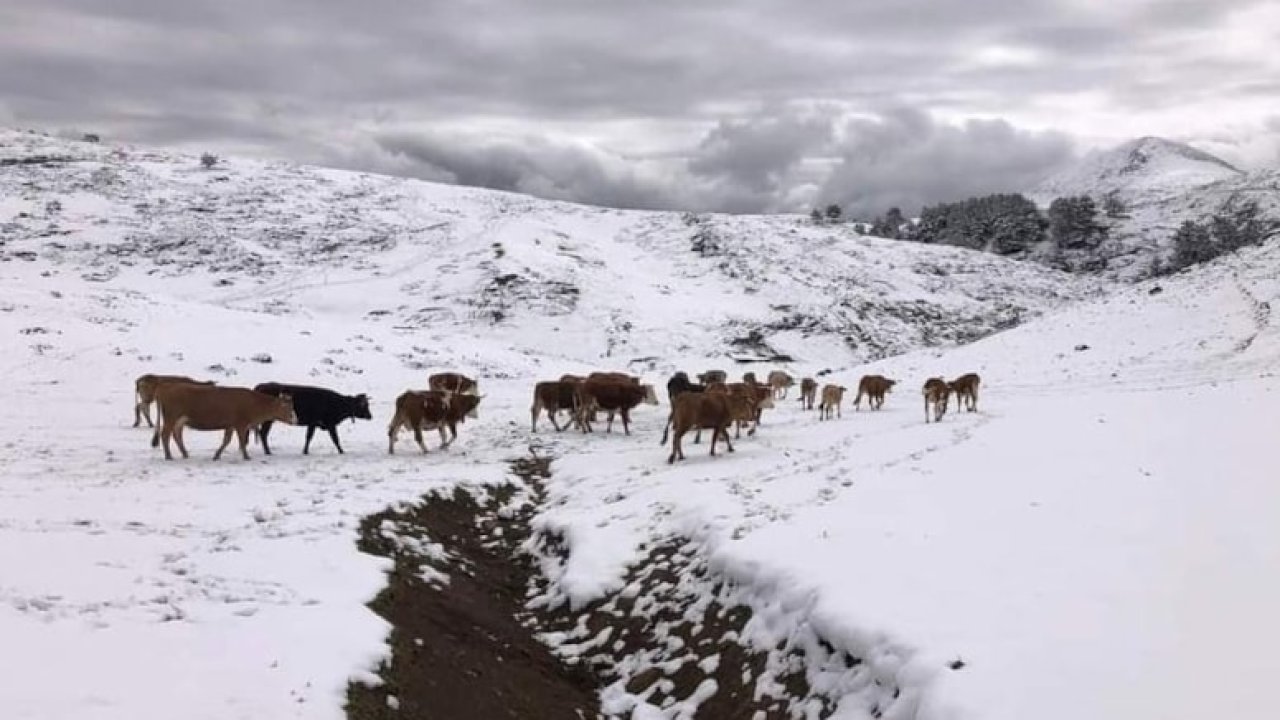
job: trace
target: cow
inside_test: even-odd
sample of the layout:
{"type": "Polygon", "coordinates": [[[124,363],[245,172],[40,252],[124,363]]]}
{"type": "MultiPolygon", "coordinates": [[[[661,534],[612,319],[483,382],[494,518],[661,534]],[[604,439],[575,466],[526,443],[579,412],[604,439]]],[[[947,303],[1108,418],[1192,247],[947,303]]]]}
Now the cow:
{"type": "Polygon", "coordinates": [[[740,396],[747,400],[751,408],[751,412],[748,418],[735,418],[736,424],[736,430],[735,439],[739,437],[742,427],[748,424],[752,426],[747,435],[753,436],[759,425],[763,410],[775,407],[772,398],[772,391],[764,385],[753,385],[745,383],[731,383],[724,386],[730,395],[740,396]]]}
{"type": "Polygon", "coordinates": [[[155,400],[156,389],[161,385],[167,383],[181,383],[206,386],[214,385],[215,381],[200,381],[186,376],[172,375],[143,374],[135,380],[135,391],[136,395],[135,410],[135,419],[132,427],[139,427],[141,419],[145,418],[149,428],[155,427],[150,414],[150,406],[155,400]]]}
{"type": "MultiPolygon", "coordinates": [[[[299,426],[306,426],[303,455],[309,454],[309,446],[317,428],[326,430],[339,454],[344,454],[337,431],[339,424],[348,419],[372,419],[367,394],[343,395],[326,388],[268,382],[254,386],[255,391],[275,396],[287,395],[291,397],[299,426]]],[[[258,428],[257,436],[266,454],[271,455],[268,438],[273,422],[268,420],[258,428]]]]}
{"type": "Polygon", "coordinates": [[[769,373],[768,378],[768,384],[772,391],[775,399],[785,399],[789,388],[794,385],[794,379],[786,372],[779,370],[774,370],[769,373]]]}
{"type": "Polygon", "coordinates": [[[413,431],[415,441],[425,455],[428,451],[422,439],[422,430],[437,429],[441,439],[441,449],[447,449],[457,438],[456,425],[472,413],[481,400],[479,396],[467,394],[455,394],[443,391],[420,391],[410,390],[403,393],[397,398],[395,415],[388,427],[388,452],[393,455],[400,428],[407,427],[413,431]]]}
{"type": "Polygon", "coordinates": [[[608,415],[607,432],[611,432],[611,426],[615,413],[620,413],[625,433],[629,435],[630,411],[641,403],[655,405],[659,403],[651,385],[643,385],[627,382],[593,379],[589,379],[578,386],[577,410],[579,423],[583,432],[593,432],[590,425],[592,412],[597,409],[606,411],[608,415]]]}
{"type": "MultiPolygon", "coordinates": [[[[458,373],[450,372],[431,374],[428,379],[428,386],[430,390],[447,392],[453,394],[460,394],[479,395],[478,381],[458,373]]],[[[478,413],[466,416],[474,418],[478,417],[478,413]]]]}
{"type": "Polygon", "coordinates": [[[965,410],[972,412],[977,412],[978,391],[981,380],[979,375],[975,373],[966,373],[948,384],[951,392],[956,394],[958,411],[965,410]]]}
{"type": "Polygon", "coordinates": [[[804,410],[812,410],[814,405],[817,391],[817,383],[812,377],[806,377],[801,379],[800,388],[800,401],[804,410]]]}
{"type": "Polygon", "coordinates": [[[868,397],[869,410],[878,410],[882,407],[885,394],[891,391],[897,381],[880,375],[865,375],[859,380],[858,392],[854,402],[855,411],[860,410],[860,404],[864,394],[868,397]]]}
{"type": "Polygon", "coordinates": [[[683,393],[688,392],[701,393],[706,390],[706,386],[700,383],[692,383],[686,373],[682,371],[677,371],[669,380],[667,384],[669,403],[673,406],[676,397],[683,393]]]}
{"type": "Polygon", "coordinates": [[[949,384],[942,378],[934,377],[927,380],[923,387],[923,394],[925,406],[925,414],[926,424],[929,420],[930,408],[934,410],[934,422],[939,422],[946,413],[949,395],[951,391],[949,384]]]}
{"type": "Polygon", "coordinates": [[[754,372],[746,372],[743,376],[743,382],[750,385],[754,385],[759,384],[756,376],[754,372]]]}
{"type": "Polygon", "coordinates": [[[531,408],[532,432],[536,432],[536,426],[540,414],[545,410],[556,431],[560,433],[564,428],[556,421],[556,414],[561,410],[568,410],[571,415],[571,422],[576,425],[577,421],[577,390],[579,382],[562,380],[556,381],[539,382],[535,385],[533,401],[531,408]]]}
{"type": "Polygon", "coordinates": [[[744,413],[750,412],[746,399],[726,392],[706,392],[702,393],[685,393],[678,397],[670,413],[661,443],[665,446],[670,431],[674,431],[668,463],[673,464],[678,459],[685,459],[682,447],[682,438],[690,430],[712,429],[710,456],[715,456],[715,445],[718,438],[723,437],[729,453],[734,451],[727,430],[735,415],[735,406],[744,413]]]}
{"type": "Polygon", "coordinates": [[[175,441],[184,459],[189,457],[182,434],[187,427],[197,430],[224,430],[223,441],[212,459],[218,460],[230,442],[233,432],[237,435],[242,456],[246,460],[250,459],[247,450],[249,432],[269,419],[296,425],[297,419],[291,398],[287,395],[273,396],[246,388],[182,383],[164,383],[156,389],[155,396],[160,413],[159,422],[151,441],[152,448],[163,443],[165,460],[173,460],[169,441],[175,441]]]}
{"type": "Polygon", "coordinates": [[[821,402],[819,407],[821,420],[829,419],[833,409],[838,417],[842,417],[841,412],[841,405],[844,393],[847,389],[843,386],[832,384],[827,384],[822,388],[821,397],[821,402]]]}
{"type": "Polygon", "coordinates": [[[722,383],[727,382],[727,372],[720,370],[710,370],[697,375],[699,382],[705,385],[710,385],[717,382],[722,383]]]}

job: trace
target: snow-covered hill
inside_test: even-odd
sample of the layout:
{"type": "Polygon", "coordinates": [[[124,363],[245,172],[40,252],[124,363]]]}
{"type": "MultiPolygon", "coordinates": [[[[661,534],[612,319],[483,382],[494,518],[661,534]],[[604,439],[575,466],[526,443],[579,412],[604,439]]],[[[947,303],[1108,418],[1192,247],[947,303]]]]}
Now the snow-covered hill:
{"type": "Polygon", "coordinates": [[[1109,276],[1131,280],[1149,275],[1154,262],[1168,259],[1173,233],[1186,220],[1202,221],[1231,202],[1255,200],[1267,215],[1280,221],[1280,168],[1247,173],[1210,154],[1181,143],[1153,137],[1135,139],[1108,150],[1091,153],[1074,166],[1043,182],[1029,194],[1043,208],[1059,197],[1087,195],[1095,199],[1101,213],[1109,197],[1120,202],[1123,210],[1116,216],[1098,218],[1109,228],[1110,238],[1089,256],[1105,260],[1109,276]]]}
{"type": "Polygon", "coordinates": [[[55,271],[83,278],[99,289],[127,288],[244,309],[286,314],[326,300],[339,288],[361,288],[345,298],[342,312],[376,327],[476,333],[508,345],[510,351],[642,367],[657,347],[699,358],[773,353],[833,364],[974,339],[1070,300],[1095,294],[1104,286],[1046,269],[950,248],[925,248],[852,235],[848,228],[817,228],[791,217],[684,216],[678,213],[628,212],[537,200],[529,197],[401,179],[235,159],[206,171],[194,157],[62,141],[20,132],[0,136],[0,258],[46,260],[55,271]]]}
{"type": "MultiPolygon", "coordinates": [[[[387,626],[363,605],[380,587],[386,563],[354,550],[359,518],[434,490],[506,479],[505,460],[535,449],[557,458],[537,527],[562,539],[568,558],[548,565],[550,594],[583,602],[620,586],[626,564],[673,534],[695,538],[723,592],[754,609],[745,640],[804,651],[810,683],[841,699],[836,717],[939,720],[1271,718],[1279,587],[1273,570],[1280,553],[1273,465],[1280,338],[1270,310],[1280,301],[1280,244],[1274,242],[1155,283],[1114,288],[978,253],[867,239],[778,218],[693,217],[587,208],[477,190],[235,159],[207,172],[191,157],[57,141],[14,132],[0,148],[0,405],[0,703],[6,717],[75,720],[252,717],[340,718],[347,679],[363,676],[386,651],[387,626]],[[717,459],[686,443],[687,462],[669,467],[658,441],[667,408],[639,408],[632,436],[528,431],[531,382],[589,368],[633,369],[660,383],[669,369],[733,368],[729,354],[790,353],[796,362],[743,365],[738,370],[780,367],[853,387],[863,372],[880,371],[902,381],[880,413],[850,411],[827,423],[789,401],[766,413],[760,433],[717,459]],[[189,433],[193,459],[165,463],[132,423],[132,378],[147,370],[211,376],[229,384],[306,380],[372,396],[374,420],[343,425],[345,456],[318,442],[304,458],[298,430],[277,429],[272,458],[210,460],[215,434],[189,433]],[[443,367],[481,377],[481,413],[447,452],[387,454],[385,428],[396,395],[443,367]],[[928,375],[983,374],[980,411],[925,425],[918,388],[928,375]]],[[[638,703],[623,679],[610,698],[616,708],[638,703]]],[[[564,637],[561,653],[582,652],[582,638],[564,637]]]]}

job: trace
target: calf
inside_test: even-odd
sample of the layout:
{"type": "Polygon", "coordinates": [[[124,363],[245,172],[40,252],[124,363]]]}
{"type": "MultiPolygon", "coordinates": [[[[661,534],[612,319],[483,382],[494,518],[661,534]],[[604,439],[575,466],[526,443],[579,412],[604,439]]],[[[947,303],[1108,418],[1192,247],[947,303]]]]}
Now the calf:
{"type": "Polygon", "coordinates": [[[568,410],[571,415],[571,422],[577,424],[577,390],[579,382],[562,380],[558,381],[539,382],[535,385],[533,401],[531,408],[532,432],[536,432],[536,426],[540,414],[545,410],[556,431],[560,433],[564,428],[557,423],[556,414],[561,410],[568,410]]]}
{"type": "MultiPolygon", "coordinates": [[[[292,399],[298,425],[306,427],[303,455],[309,454],[309,446],[317,428],[325,430],[339,453],[344,454],[337,431],[338,425],[346,419],[372,419],[367,395],[361,394],[353,396],[343,395],[326,388],[269,382],[254,386],[255,391],[274,396],[288,395],[292,399]]],[[[266,454],[271,455],[268,438],[273,422],[268,420],[258,428],[258,437],[266,454]]]]}
{"type": "Polygon", "coordinates": [[[865,375],[860,379],[857,396],[854,401],[855,410],[860,410],[860,404],[864,394],[868,397],[869,410],[878,410],[882,407],[885,394],[891,391],[897,381],[878,375],[865,375]]]}
{"type": "Polygon", "coordinates": [[[158,386],[155,394],[160,413],[160,426],[153,435],[151,443],[153,448],[163,442],[165,460],[171,460],[170,440],[174,439],[184,459],[189,457],[183,438],[184,429],[188,427],[198,430],[224,430],[223,442],[212,458],[217,461],[230,442],[233,432],[237,435],[242,456],[246,460],[250,459],[247,450],[249,431],[266,421],[273,420],[294,424],[297,420],[290,397],[286,395],[277,397],[246,388],[200,385],[184,383],[169,383],[158,386]]]}
{"type": "Polygon", "coordinates": [[[655,405],[659,404],[651,385],[640,385],[627,382],[588,379],[578,386],[578,420],[583,432],[592,432],[590,424],[592,412],[597,409],[608,411],[607,432],[611,432],[611,426],[615,411],[621,415],[624,432],[629,435],[630,411],[642,403],[655,405]]]}
{"type": "MultiPolygon", "coordinates": [[[[479,395],[478,386],[478,381],[458,373],[450,372],[431,374],[428,379],[428,386],[430,390],[446,392],[453,394],[479,395]]],[[[479,414],[472,414],[467,417],[477,418],[479,414]]]]}
{"type": "Polygon", "coordinates": [[[668,439],[669,431],[674,430],[671,453],[668,459],[669,464],[685,459],[682,447],[682,438],[690,430],[712,429],[710,456],[715,456],[715,443],[722,436],[729,452],[734,452],[727,430],[733,420],[735,406],[749,413],[751,408],[744,408],[745,399],[720,392],[707,392],[702,394],[691,393],[683,394],[678,397],[670,413],[661,443],[665,445],[668,439]]]}
{"type": "Polygon", "coordinates": [[[445,433],[445,429],[453,430],[454,437],[457,437],[458,412],[452,405],[461,397],[434,388],[424,392],[417,389],[409,389],[396,398],[396,412],[387,428],[387,451],[389,456],[396,452],[396,442],[401,428],[410,428],[413,432],[413,439],[422,450],[422,454],[426,455],[426,443],[422,442],[422,430],[440,430],[440,451],[449,446],[449,440],[445,433]]]}
{"type": "Polygon", "coordinates": [[[828,384],[822,388],[820,408],[820,419],[824,420],[829,419],[833,409],[838,417],[842,417],[841,412],[841,405],[844,393],[846,388],[840,385],[828,384]]]}
{"type": "Polygon", "coordinates": [[[817,390],[817,382],[812,378],[806,377],[801,380],[800,387],[800,401],[804,410],[812,410],[816,396],[817,390]]]}
{"type": "Polygon", "coordinates": [[[923,390],[926,423],[928,424],[931,406],[934,412],[934,422],[939,422],[941,418],[946,413],[949,396],[951,389],[948,383],[942,378],[935,377],[928,379],[924,385],[923,390]]]}
{"type": "Polygon", "coordinates": [[[768,378],[768,384],[773,391],[774,399],[785,399],[789,388],[794,385],[794,379],[786,372],[779,370],[774,370],[769,373],[768,378]]]}
{"type": "Polygon", "coordinates": [[[727,372],[720,370],[709,370],[697,376],[700,383],[707,385],[718,382],[723,383],[727,381],[727,372]]]}
{"type": "Polygon", "coordinates": [[[979,375],[975,373],[968,373],[949,383],[949,389],[956,394],[958,410],[966,410],[972,412],[977,412],[978,391],[981,380],[979,375]]]}
{"type": "Polygon", "coordinates": [[[199,381],[186,376],[145,374],[138,377],[135,381],[135,391],[136,395],[134,428],[139,427],[141,420],[145,417],[148,427],[155,428],[150,415],[150,406],[155,400],[155,394],[158,387],[164,384],[173,383],[209,386],[214,385],[214,381],[199,381]]]}

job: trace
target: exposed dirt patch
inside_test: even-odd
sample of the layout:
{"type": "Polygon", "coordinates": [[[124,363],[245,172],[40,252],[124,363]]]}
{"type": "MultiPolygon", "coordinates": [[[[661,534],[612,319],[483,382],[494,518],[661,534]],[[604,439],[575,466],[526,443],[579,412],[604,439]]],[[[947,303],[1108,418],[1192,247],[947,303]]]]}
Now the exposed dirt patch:
{"type": "MultiPolygon", "coordinates": [[[[372,609],[391,623],[391,661],[378,670],[385,684],[375,687],[353,682],[348,689],[347,715],[354,720],[379,718],[460,720],[466,718],[572,719],[600,717],[596,680],[590,673],[564,664],[521,623],[530,615],[524,608],[527,587],[538,567],[516,549],[528,535],[527,517],[498,518],[499,512],[515,491],[510,487],[498,490],[482,504],[460,489],[450,498],[439,497],[407,510],[389,510],[362,521],[360,550],[393,559],[395,567],[388,577],[388,586],[371,604],[372,609]],[[449,576],[446,583],[439,582],[432,568],[449,576]]],[[[532,512],[532,504],[517,512],[532,512]]]]}
{"type": "Polygon", "coordinates": [[[630,718],[637,705],[649,706],[662,717],[712,720],[829,718],[843,696],[876,718],[898,703],[901,693],[859,658],[804,629],[774,638],[753,632],[748,589],[733,586],[710,572],[695,543],[676,537],[648,549],[644,558],[628,570],[622,590],[584,607],[571,610],[540,570],[563,559],[564,547],[553,534],[532,535],[530,523],[541,499],[541,481],[549,477],[550,461],[538,458],[512,463],[531,491],[513,486],[490,490],[481,502],[460,489],[451,497],[431,497],[417,507],[388,510],[362,522],[360,549],[394,560],[387,587],[370,605],[392,624],[391,659],[378,669],[382,685],[350,684],[346,714],[354,720],[378,718],[630,718]]]}

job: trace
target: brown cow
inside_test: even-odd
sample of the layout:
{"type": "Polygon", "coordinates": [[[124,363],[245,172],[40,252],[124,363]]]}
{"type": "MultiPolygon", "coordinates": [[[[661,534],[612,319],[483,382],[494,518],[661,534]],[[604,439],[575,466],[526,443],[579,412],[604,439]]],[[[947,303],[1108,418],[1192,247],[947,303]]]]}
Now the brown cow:
{"type": "Polygon", "coordinates": [[[786,372],[779,370],[774,370],[769,373],[768,378],[768,384],[772,390],[775,399],[785,399],[789,388],[794,385],[794,379],[786,372]]]}
{"type": "Polygon", "coordinates": [[[568,410],[570,414],[570,420],[573,425],[577,426],[577,388],[580,383],[575,381],[567,381],[563,380],[557,381],[540,382],[535,385],[533,401],[531,408],[532,432],[536,432],[536,425],[540,414],[545,411],[557,432],[564,430],[556,421],[556,414],[561,410],[568,410]]]}
{"type": "Polygon", "coordinates": [[[897,381],[880,375],[865,375],[860,379],[857,396],[854,401],[855,411],[860,410],[860,404],[864,394],[868,397],[869,410],[878,410],[882,407],[885,394],[891,391],[897,381]]]}
{"type": "MultiPolygon", "coordinates": [[[[479,395],[478,386],[478,381],[458,373],[450,372],[431,374],[428,379],[428,389],[435,391],[440,391],[458,394],[479,395]]],[[[474,411],[466,417],[478,418],[478,412],[474,411]]]]}
{"type": "Polygon", "coordinates": [[[641,403],[655,405],[659,404],[657,397],[652,385],[641,385],[628,382],[589,379],[578,385],[577,410],[579,424],[583,432],[593,432],[590,425],[594,410],[605,410],[608,414],[607,432],[611,432],[611,426],[615,413],[621,414],[624,430],[629,436],[630,411],[641,403]]]}
{"type": "Polygon", "coordinates": [[[422,430],[437,429],[441,438],[441,449],[445,449],[457,437],[456,424],[472,409],[471,404],[480,402],[478,396],[458,395],[442,391],[410,391],[403,392],[396,400],[396,411],[388,427],[388,452],[393,455],[400,428],[407,427],[413,431],[415,441],[425,455],[428,451],[422,439],[422,430]],[[447,436],[446,431],[452,434],[452,440],[447,436]]]}
{"type": "Polygon", "coordinates": [[[674,430],[671,453],[668,459],[669,464],[685,459],[682,447],[682,438],[690,430],[712,429],[710,456],[715,456],[715,445],[718,438],[723,437],[729,453],[734,451],[727,430],[735,415],[735,405],[741,413],[750,413],[751,409],[745,398],[730,395],[721,391],[708,393],[684,393],[678,396],[669,416],[661,443],[665,445],[668,439],[669,431],[674,430]]]}
{"type": "Polygon", "coordinates": [[[820,419],[824,420],[829,419],[833,409],[838,417],[842,417],[841,412],[841,404],[846,387],[833,384],[827,384],[822,388],[820,409],[820,419]]]}
{"type": "Polygon", "coordinates": [[[812,377],[806,377],[801,379],[800,388],[800,401],[804,410],[812,410],[814,405],[817,391],[817,383],[812,377]]]}
{"type": "Polygon", "coordinates": [[[170,439],[175,441],[184,459],[189,457],[182,434],[187,427],[197,430],[224,430],[223,442],[212,458],[217,461],[236,433],[243,459],[250,460],[247,448],[250,431],[267,421],[278,421],[296,425],[297,419],[291,398],[287,395],[275,396],[245,388],[183,383],[164,383],[157,387],[155,394],[160,413],[160,426],[154,432],[151,444],[154,448],[162,442],[166,461],[172,459],[170,439]]]}
{"type": "Polygon", "coordinates": [[[763,410],[774,407],[771,388],[763,385],[753,385],[745,383],[731,383],[725,386],[729,394],[745,398],[751,406],[750,416],[746,418],[735,418],[736,428],[735,439],[739,437],[742,427],[748,424],[752,425],[747,435],[753,436],[759,425],[763,410]]]}
{"type": "Polygon", "coordinates": [[[972,412],[977,412],[978,391],[981,380],[979,375],[975,373],[966,373],[948,384],[950,391],[956,394],[958,411],[965,410],[972,412]]]}
{"type": "Polygon", "coordinates": [[[177,375],[167,375],[145,374],[138,377],[135,382],[136,401],[135,406],[135,420],[132,427],[139,427],[141,419],[145,418],[149,427],[155,427],[150,415],[150,406],[155,400],[155,392],[160,385],[168,383],[181,383],[206,386],[214,385],[215,381],[199,381],[189,377],[177,375]]]}
{"type": "Polygon", "coordinates": [[[927,380],[923,388],[926,421],[928,424],[930,407],[934,409],[934,422],[938,422],[945,414],[947,410],[948,398],[951,390],[949,385],[943,378],[935,377],[927,380]]]}

